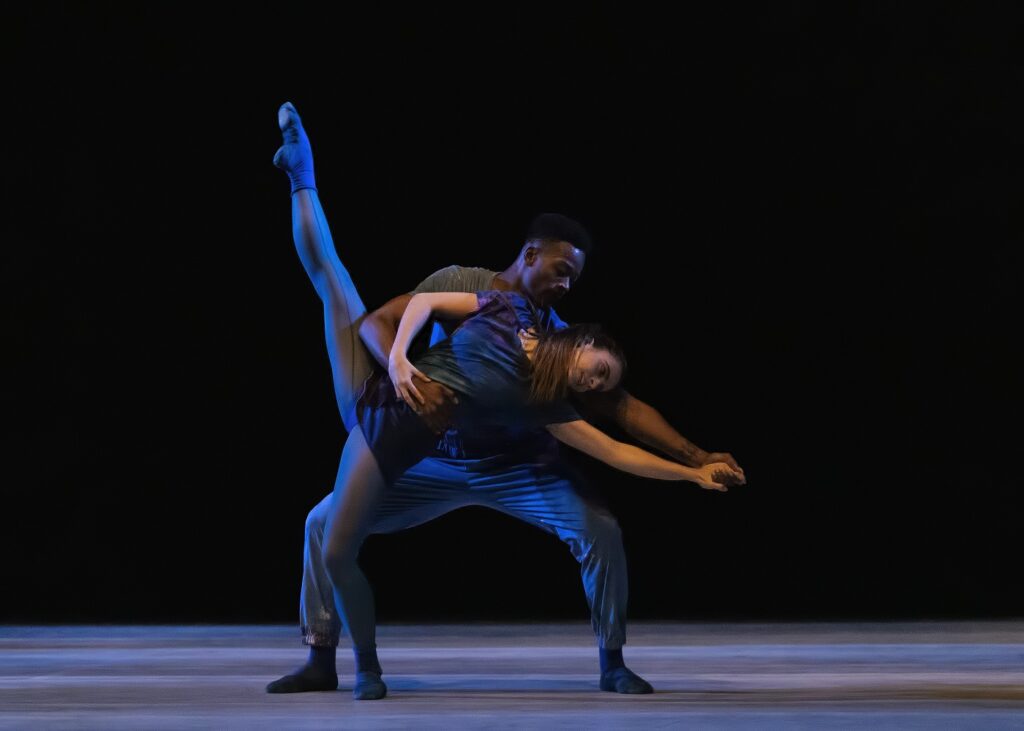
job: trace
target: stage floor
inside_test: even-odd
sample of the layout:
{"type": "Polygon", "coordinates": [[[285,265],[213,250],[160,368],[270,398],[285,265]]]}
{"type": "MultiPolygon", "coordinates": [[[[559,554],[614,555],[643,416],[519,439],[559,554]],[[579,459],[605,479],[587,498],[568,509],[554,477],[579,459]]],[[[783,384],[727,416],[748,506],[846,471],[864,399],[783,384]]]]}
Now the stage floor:
{"type": "Polygon", "coordinates": [[[632,624],[625,654],[628,665],[655,685],[653,696],[620,696],[597,688],[597,658],[588,624],[380,626],[377,640],[390,696],[380,701],[354,701],[351,696],[351,655],[346,647],[339,650],[340,691],[269,696],[263,685],[304,661],[295,626],[0,626],[0,729],[227,729],[393,728],[397,729],[532,728],[807,728],[933,729],[1024,728],[1024,621],[935,623],[632,624]]]}

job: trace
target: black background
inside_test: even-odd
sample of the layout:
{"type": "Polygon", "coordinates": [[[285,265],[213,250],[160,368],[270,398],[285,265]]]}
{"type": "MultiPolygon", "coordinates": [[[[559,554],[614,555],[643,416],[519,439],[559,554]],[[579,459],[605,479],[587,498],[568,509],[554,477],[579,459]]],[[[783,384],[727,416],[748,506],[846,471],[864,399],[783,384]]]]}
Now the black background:
{"type": "MultiPolygon", "coordinates": [[[[602,321],[630,354],[629,391],[656,406],[684,435],[705,449],[731,451],[748,473],[749,487],[721,495],[684,484],[633,479],[572,455],[607,497],[624,528],[634,619],[1003,616],[1024,614],[1020,566],[1021,252],[1021,32],[1017,16],[1002,6],[776,4],[663,14],[612,3],[490,9],[485,16],[425,6],[333,11],[282,5],[273,13],[106,6],[4,9],[7,139],[2,244],[4,439],[2,621],[294,621],[305,514],[331,488],[344,435],[334,404],[317,300],[291,244],[288,179],[270,163],[280,141],[275,112],[285,99],[297,105],[313,143],[320,193],[341,256],[373,308],[446,264],[507,267],[533,214],[556,209],[586,223],[598,245],[577,288],[558,310],[569,321],[602,321]]],[[[371,537],[362,553],[382,620],[587,618],[576,563],[558,540],[492,511],[470,508],[401,534],[371,537]]]]}

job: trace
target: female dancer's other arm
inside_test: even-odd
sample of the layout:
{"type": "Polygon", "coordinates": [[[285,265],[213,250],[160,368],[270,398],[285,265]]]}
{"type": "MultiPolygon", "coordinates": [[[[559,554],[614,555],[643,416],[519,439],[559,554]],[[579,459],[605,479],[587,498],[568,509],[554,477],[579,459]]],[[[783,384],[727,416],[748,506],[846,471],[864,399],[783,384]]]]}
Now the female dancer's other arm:
{"type": "MultiPolygon", "coordinates": [[[[364,318],[359,330],[359,335],[364,345],[371,355],[386,371],[389,367],[389,359],[399,324],[413,294],[402,294],[390,300],[379,308],[371,312],[364,318]]],[[[453,391],[441,383],[420,380],[417,385],[417,390],[424,401],[416,411],[429,429],[437,433],[442,433],[449,427],[452,408],[457,401],[453,391]]]]}
{"type": "Polygon", "coordinates": [[[580,402],[588,411],[612,421],[634,439],[667,455],[684,464],[696,467],[715,462],[724,462],[735,470],[743,471],[731,454],[724,452],[707,452],[688,440],[672,427],[655,408],[628,393],[620,387],[608,392],[595,391],[576,395],[580,402]]]}
{"type": "Polygon", "coordinates": [[[664,480],[684,480],[694,482],[703,488],[727,492],[726,480],[731,484],[745,484],[743,474],[724,463],[713,463],[694,468],[664,459],[637,447],[614,440],[582,419],[578,419],[570,422],[547,425],[548,431],[560,441],[618,469],[638,476],[664,480]]]}
{"type": "Polygon", "coordinates": [[[476,294],[466,293],[419,293],[412,296],[402,316],[389,357],[389,373],[397,395],[408,403],[411,408],[418,410],[425,401],[413,382],[413,376],[427,382],[432,381],[413,366],[407,357],[408,348],[413,339],[431,317],[445,319],[462,319],[478,309],[478,300],[476,294]]]}

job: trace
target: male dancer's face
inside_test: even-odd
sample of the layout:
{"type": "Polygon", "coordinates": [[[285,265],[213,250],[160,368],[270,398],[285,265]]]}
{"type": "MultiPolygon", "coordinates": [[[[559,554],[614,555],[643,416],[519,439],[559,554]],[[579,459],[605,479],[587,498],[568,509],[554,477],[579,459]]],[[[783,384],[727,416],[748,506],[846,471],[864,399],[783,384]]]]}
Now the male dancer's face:
{"type": "Polygon", "coordinates": [[[525,253],[526,266],[523,277],[523,283],[527,294],[538,306],[545,307],[552,306],[566,294],[581,274],[585,261],[585,253],[568,242],[560,241],[528,247],[525,253]]]}

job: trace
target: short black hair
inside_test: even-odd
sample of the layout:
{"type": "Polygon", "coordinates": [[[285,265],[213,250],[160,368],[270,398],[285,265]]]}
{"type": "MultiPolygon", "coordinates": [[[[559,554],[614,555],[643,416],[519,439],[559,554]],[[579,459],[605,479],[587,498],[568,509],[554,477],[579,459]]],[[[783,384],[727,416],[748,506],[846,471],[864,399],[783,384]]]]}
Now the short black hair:
{"type": "Polygon", "coordinates": [[[578,222],[566,216],[556,213],[541,213],[534,218],[528,227],[526,240],[565,241],[589,255],[594,247],[587,230],[578,222]]]}

